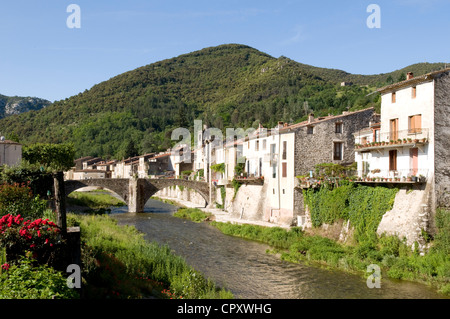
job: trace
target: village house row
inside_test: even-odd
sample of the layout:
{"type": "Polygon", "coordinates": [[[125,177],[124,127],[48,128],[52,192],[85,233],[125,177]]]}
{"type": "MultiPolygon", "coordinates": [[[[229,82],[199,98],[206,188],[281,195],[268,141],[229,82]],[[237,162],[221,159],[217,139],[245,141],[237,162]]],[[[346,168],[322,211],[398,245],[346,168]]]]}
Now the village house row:
{"type": "Polygon", "coordinates": [[[99,158],[86,157],[78,159],[74,168],[66,174],[65,179],[108,178],[193,178],[207,182],[216,187],[221,186],[231,189],[232,179],[238,179],[247,189],[236,207],[232,208],[233,196],[226,196],[225,202],[221,204],[224,209],[242,216],[244,209],[258,211],[250,213],[256,218],[281,224],[301,223],[304,216],[303,196],[299,176],[313,177],[316,164],[331,163],[347,166],[357,162],[355,174],[360,178],[357,182],[376,184],[429,186],[431,207],[450,207],[450,68],[415,77],[409,72],[406,80],[378,89],[381,96],[381,114],[377,114],[373,108],[315,118],[312,113],[307,120],[296,124],[278,123],[277,127],[269,129],[261,127],[244,137],[229,143],[223,141],[217,148],[204,137],[208,127],[195,133],[200,145],[191,151],[190,161],[184,160],[183,154],[172,150],[157,154],[148,154],[120,161],[104,161],[99,158]],[[240,162],[242,169],[237,175],[235,169],[240,162]]]}

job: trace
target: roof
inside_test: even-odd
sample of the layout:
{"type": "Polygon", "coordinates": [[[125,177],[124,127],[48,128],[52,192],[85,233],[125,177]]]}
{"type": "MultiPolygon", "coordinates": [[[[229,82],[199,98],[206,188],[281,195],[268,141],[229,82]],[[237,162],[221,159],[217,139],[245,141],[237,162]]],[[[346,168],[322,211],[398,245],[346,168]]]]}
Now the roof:
{"type": "Polygon", "coordinates": [[[105,173],[107,172],[103,170],[91,169],[86,169],[82,170],[74,170],[73,173],[81,173],[79,172],[84,173],[82,172],[87,173],[105,173]]]}
{"type": "Polygon", "coordinates": [[[88,160],[94,158],[91,156],[87,156],[79,158],[73,161],[75,161],[75,162],[88,160]]]}
{"type": "Polygon", "coordinates": [[[373,106],[372,108],[368,108],[351,112],[343,112],[342,114],[338,115],[331,115],[323,117],[316,118],[311,121],[307,120],[302,122],[290,125],[289,126],[280,128],[279,133],[283,133],[291,131],[291,130],[312,125],[314,125],[331,120],[333,120],[345,117],[351,115],[363,112],[370,110],[374,110],[373,106]]]}
{"type": "Polygon", "coordinates": [[[450,72],[450,68],[446,68],[444,69],[428,73],[420,76],[416,76],[408,80],[406,80],[389,85],[381,88],[377,90],[379,92],[383,94],[384,93],[392,92],[392,91],[411,86],[415,84],[417,84],[430,81],[434,79],[436,77],[443,73],[450,72]]]}
{"type": "Polygon", "coordinates": [[[8,140],[0,140],[0,143],[3,144],[19,145],[22,145],[19,143],[14,141],[8,140]]]}
{"type": "Polygon", "coordinates": [[[162,153],[154,156],[150,158],[156,158],[167,157],[171,155],[171,153],[169,152],[165,152],[167,153],[162,153]]]}

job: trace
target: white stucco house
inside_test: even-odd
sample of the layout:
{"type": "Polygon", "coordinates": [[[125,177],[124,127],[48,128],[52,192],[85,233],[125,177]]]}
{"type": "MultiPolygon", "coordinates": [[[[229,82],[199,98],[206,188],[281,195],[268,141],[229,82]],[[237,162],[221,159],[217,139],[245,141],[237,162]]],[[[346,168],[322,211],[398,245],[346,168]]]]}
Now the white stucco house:
{"type": "Polygon", "coordinates": [[[382,182],[413,183],[421,183],[426,181],[432,188],[432,206],[450,206],[450,177],[448,156],[450,152],[450,68],[415,77],[412,73],[408,73],[407,80],[378,89],[381,95],[381,108],[380,123],[373,123],[365,130],[355,133],[355,160],[358,164],[358,173],[361,178],[376,178],[382,182]]]}

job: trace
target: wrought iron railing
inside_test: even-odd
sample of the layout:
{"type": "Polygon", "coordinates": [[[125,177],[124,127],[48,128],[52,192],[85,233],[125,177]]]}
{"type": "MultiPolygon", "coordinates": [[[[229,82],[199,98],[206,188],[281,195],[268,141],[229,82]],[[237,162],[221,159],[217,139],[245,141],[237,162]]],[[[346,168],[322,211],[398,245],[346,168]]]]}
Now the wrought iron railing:
{"type": "Polygon", "coordinates": [[[379,146],[377,147],[383,146],[403,144],[411,144],[424,143],[428,142],[429,136],[429,128],[423,128],[417,129],[400,130],[398,131],[377,133],[374,138],[374,134],[355,134],[355,145],[360,148],[370,147],[379,146]]]}
{"type": "Polygon", "coordinates": [[[430,169],[411,169],[389,170],[385,170],[376,169],[368,171],[361,171],[363,170],[358,171],[357,176],[365,181],[425,181],[429,176],[430,169]]]}

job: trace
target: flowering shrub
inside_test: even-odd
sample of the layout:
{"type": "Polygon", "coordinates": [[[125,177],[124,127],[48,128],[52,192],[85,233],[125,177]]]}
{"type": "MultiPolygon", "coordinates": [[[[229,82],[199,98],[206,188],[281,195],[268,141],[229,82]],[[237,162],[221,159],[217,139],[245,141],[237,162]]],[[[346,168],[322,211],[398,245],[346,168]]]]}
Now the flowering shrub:
{"type": "Polygon", "coordinates": [[[0,184],[0,215],[10,214],[15,215],[21,213],[23,217],[37,218],[43,215],[47,205],[45,200],[43,200],[33,194],[28,183],[15,183],[11,184],[0,184]],[[26,212],[26,216],[22,213],[26,212]]]}
{"type": "Polygon", "coordinates": [[[42,263],[46,263],[50,260],[51,256],[57,245],[61,243],[62,239],[60,234],[60,230],[56,224],[46,219],[26,220],[20,215],[15,216],[10,214],[5,214],[0,220],[0,247],[6,247],[7,259],[12,260],[25,253],[25,251],[31,251],[36,259],[42,263]]]}

